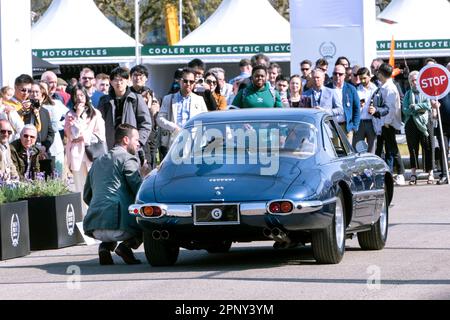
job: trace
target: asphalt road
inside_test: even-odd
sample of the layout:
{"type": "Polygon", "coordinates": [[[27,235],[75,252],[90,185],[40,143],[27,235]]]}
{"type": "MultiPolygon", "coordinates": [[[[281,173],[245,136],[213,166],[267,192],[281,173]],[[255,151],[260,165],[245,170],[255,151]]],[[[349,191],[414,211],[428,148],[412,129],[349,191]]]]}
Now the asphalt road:
{"type": "Polygon", "coordinates": [[[385,249],[380,251],[361,251],[356,239],[347,241],[346,255],[339,265],[317,265],[313,259],[310,247],[281,250],[273,250],[271,242],[262,242],[234,244],[229,254],[209,254],[205,251],[192,251],[182,250],[177,264],[173,267],[153,268],[146,263],[142,246],[137,252],[137,257],[145,262],[141,265],[127,266],[115,255],[115,266],[98,266],[97,246],[82,245],[55,250],[33,252],[28,256],[0,262],[0,299],[163,299],[174,300],[197,299],[201,300],[218,299],[268,299],[272,300],[325,299],[450,299],[450,186],[429,186],[420,181],[418,186],[396,188],[393,207],[391,207],[388,243],[385,249]]]}

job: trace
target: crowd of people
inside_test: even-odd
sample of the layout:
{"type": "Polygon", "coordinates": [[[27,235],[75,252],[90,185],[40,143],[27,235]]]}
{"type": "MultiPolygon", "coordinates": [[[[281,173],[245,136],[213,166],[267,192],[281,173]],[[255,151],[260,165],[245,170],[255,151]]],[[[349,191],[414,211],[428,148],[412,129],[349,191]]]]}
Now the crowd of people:
{"type": "MultiPolygon", "coordinates": [[[[287,75],[264,54],[256,54],[250,59],[243,59],[239,62],[240,74],[226,81],[225,70],[219,67],[207,68],[203,61],[195,59],[176,71],[167,95],[159,99],[148,86],[149,73],[145,65],[137,65],[132,68],[117,67],[108,74],[96,74],[90,68],[83,68],[78,79],[73,79],[68,83],[49,70],[38,81],[26,74],[19,75],[14,81],[14,88],[5,86],[0,91],[0,175],[3,180],[34,179],[37,172],[45,172],[46,177],[73,176],[73,191],[79,192],[90,206],[86,208],[85,229],[88,234],[103,241],[99,249],[100,263],[112,264],[110,253],[114,248],[127,264],[139,263],[130,249],[140,245],[139,235],[129,219],[108,223],[106,208],[112,208],[120,202],[120,207],[126,208],[134,198],[142,175],[155,167],[165,156],[172,142],[187,121],[199,113],[237,108],[314,108],[325,111],[334,117],[353,146],[363,140],[367,142],[368,151],[384,158],[399,185],[405,185],[404,166],[395,136],[404,128],[410,157],[411,172],[410,185],[416,185],[420,145],[424,161],[424,171],[428,174],[427,183],[434,183],[435,160],[439,160],[440,174],[438,184],[448,184],[443,153],[447,154],[450,134],[450,95],[436,101],[427,99],[417,88],[418,71],[408,72],[409,87],[405,93],[393,76],[393,68],[381,59],[374,59],[369,67],[351,66],[347,57],[339,57],[333,66],[332,77],[328,76],[329,62],[324,59],[301,61],[299,74],[287,75]],[[442,120],[443,139],[441,139],[437,118],[439,108],[442,120]],[[102,165],[94,165],[100,156],[102,165]],[[116,248],[116,240],[125,243],[116,248]],[[104,176],[103,182],[92,182],[104,176]],[[113,166],[120,166],[120,170],[113,170],[113,166]],[[120,230],[120,234],[107,231],[120,230]]],[[[432,58],[425,63],[437,63],[432,58]]]]}

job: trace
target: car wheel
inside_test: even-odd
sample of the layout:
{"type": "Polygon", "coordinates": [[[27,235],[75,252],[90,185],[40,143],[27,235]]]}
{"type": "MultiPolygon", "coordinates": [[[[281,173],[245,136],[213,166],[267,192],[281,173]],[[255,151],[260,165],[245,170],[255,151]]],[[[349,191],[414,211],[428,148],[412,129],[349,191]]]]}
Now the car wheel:
{"type": "Polygon", "coordinates": [[[151,233],[144,232],[144,245],[145,255],[150,265],[155,266],[169,266],[174,265],[178,257],[179,253],[179,246],[175,245],[173,242],[165,240],[157,240],[153,239],[151,233]]]}
{"type": "Polygon", "coordinates": [[[318,263],[335,264],[340,262],[345,252],[345,205],[342,190],[338,187],[336,198],[336,205],[332,223],[325,229],[312,232],[312,248],[314,257],[318,263]]]}
{"type": "Polygon", "coordinates": [[[232,243],[231,241],[223,241],[215,243],[212,244],[206,249],[208,253],[225,253],[229,251],[231,247],[232,243]]]}
{"type": "Polygon", "coordinates": [[[385,190],[384,195],[383,205],[380,212],[380,216],[378,220],[375,224],[371,226],[371,230],[357,233],[357,235],[359,244],[362,249],[367,250],[379,250],[383,249],[387,240],[388,230],[388,223],[389,211],[388,198],[385,190]]]}

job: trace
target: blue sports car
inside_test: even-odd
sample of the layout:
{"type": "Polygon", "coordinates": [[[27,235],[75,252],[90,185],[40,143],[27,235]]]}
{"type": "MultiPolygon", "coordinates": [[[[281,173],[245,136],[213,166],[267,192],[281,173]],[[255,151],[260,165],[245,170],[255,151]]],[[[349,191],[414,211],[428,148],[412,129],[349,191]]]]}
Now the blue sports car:
{"type": "Polygon", "coordinates": [[[311,243],[314,258],[319,263],[339,263],[344,255],[346,239],[356,234],[361,248],[369,250],[381,250],[386,243],[388,231],[388,208],[393,196],[393,179],[388,167],[382,159],[367,152],[367,143],[359,142],[354,150],[340,127],[333,118],[324,112],[312,109],[252,109],[209,112],[201,114],[190,120],[176,137],[164,161],[144,179],[136,198],[136,204],[129,206],[129,213],[135,216],[144,233],[144,244],[146,257],[151,266],[162,266],[173,265],[178,258],[180,246],[187,249],[204,249],[211,253],[228,252],[233,242],[245,242],[261,240],[274,240],[274,248],[285,248],[311,243]]]}

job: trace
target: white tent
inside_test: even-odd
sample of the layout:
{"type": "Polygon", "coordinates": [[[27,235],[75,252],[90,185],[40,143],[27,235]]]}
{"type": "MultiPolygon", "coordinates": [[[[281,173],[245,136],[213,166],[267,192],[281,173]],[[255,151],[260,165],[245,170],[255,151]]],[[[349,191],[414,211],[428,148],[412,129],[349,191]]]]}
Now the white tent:
{"type": "Polygon", "coordinates": [[[261,52],[267,54],[273,61],[290,61],[290,29],[289,22],[278,13],[267,0],[223,0],[217,10],[200,26],[170,49],[173,54],[163,54],[169,52],[169,47],[157,49],[150,47],[150,51],[145,48],[142,53],[144,62],[154,64],[186,63],[194,58],[200,58],[206,62],[237,62],[244,56],[261,52]]]}
{"type": "Polygon", "coordinates": [[[267,0],[223,0],[218,8],[204,23],[174,46],[144,46],[142,53],[142,60],[148,67],[150,71],[150,86],[159,95],[166,93],[173,78],[174,71],[179,67],[184,65],[193,59],[198,58],[207,63],[207,68],[217,66],[224,68],[228,79],[239,74],[238,62],[243,58],[248,58],[257,53],[264,53],[273,61],[278,62],[285,72],[289,72],[290,50],[290,23],[280,15],[267,0]]]}
{"type": "Polygon", "coordinates": [[[207,43],[213,45],[236,44],[247,44],[251,43],[255,44],[268,43],[289,43],[290,39],[290,31],[289,22],[278,13],[267,0],[224,0],[212,16],[198,28],[179,42],[178,45],[191,45],[207,43]]]}
{"type": "Polygon", "coordinates": [[[34,54],[53,63],[62,64],[112,63],[127,63],[134,60],[134,54],[135,40],[122,31],[113,23],[98,9],[93,0],[54,0],[43,16],[32,28],[32,48],[34,54]]]}
{"type": "Polygon", "coordinates": [[[378,16],[379,21],[376,21],[377,55],[382,58],[388,58],[389,54],[391,38],[393,37],[396,43],[395,56],[408,58],[409,57],[450,56],[450,3],[446,0],[393,0],[378,16]]]}

